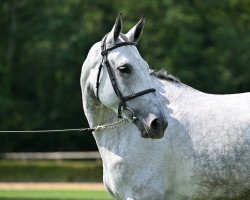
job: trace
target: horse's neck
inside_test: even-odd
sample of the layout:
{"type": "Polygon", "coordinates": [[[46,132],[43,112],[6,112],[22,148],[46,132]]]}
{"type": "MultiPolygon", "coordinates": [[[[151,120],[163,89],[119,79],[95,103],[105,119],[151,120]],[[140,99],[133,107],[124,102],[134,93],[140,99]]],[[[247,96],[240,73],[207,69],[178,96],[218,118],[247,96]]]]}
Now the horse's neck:
{"type": "Polygon", "coordinates": [[[206,94],[199,91],[180,82],[171,81],[167,80],[162,80],[158,78],[155,78],[156,88],[157,92],[158,90],[160,95],[162,106],[166,108],[163,109],[168,113],[172,111],[169,110],[169,106],[173,106],[174,105],[179,106],[177,105],[181,106],[185,105],[187,102],[195,100],[196,97],[200,96],[204,96],[206,94]]]}

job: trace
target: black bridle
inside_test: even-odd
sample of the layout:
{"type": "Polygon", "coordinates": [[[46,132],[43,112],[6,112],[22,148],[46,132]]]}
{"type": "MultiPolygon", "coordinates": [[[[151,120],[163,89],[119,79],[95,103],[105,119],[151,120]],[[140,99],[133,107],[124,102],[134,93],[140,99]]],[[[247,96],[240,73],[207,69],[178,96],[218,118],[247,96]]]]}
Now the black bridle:
{"type": "Polygon", "coordinates": [[[157,91],[153,88],[148,89],[132,94],[127,96],[123,96],[117,84],[116,78],[115,78],[113,70],[107,57],[109,52],[114,49],[124,46],[136,45],[136,43],[134,42],[123,42],[115,44],[109,45],[107,48],[106,43],[107,35],[102,39],[101,50],[102,60],[99,67],[98,72],[96,86],[96,95],[98,100],[100,101],[99,98],[99,91],[100,77],[101,71],[104,65],[106,66],[112,86],[116,94],[120,101],[118,108],[118,117],[121,118],[122,118],[121,111],[122,113],[122,109],[131,111],[133,115],[133,120],[137,119],[136,118],[134,113],[133,110],[128,107],[127,107],[126,103],[127,101],[138,97],[152,92],[156,92],[157,91]]]}

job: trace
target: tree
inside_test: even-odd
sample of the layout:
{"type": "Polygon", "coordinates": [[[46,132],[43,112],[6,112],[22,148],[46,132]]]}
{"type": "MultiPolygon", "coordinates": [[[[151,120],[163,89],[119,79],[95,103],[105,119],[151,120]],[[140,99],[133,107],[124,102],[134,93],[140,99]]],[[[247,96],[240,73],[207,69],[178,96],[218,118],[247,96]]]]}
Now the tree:
{"type": "MultiPolygon", "coordinates": [[[[143,58],[149,63],[151,68],[156,69],[164,68],[180,78],[185,83],[205,92],[214,93],[235,93],[249,91],[250,87],[250,52],[249,48],[250,44],[250,3],[246,0],[224,0],[220,1],[210,0],[206,1],[190,0],[186,1],[166,0],[153,1],[149,0],[139,0],[135,2],[131,0],[123,1],[109,0],[105,1],[91,0],[41,0],[37,1],[29,0],[0,0],[0,7],[0,129],[4,130],[24,129],[56,129],[88,126],[82,110],[80,86],[79,81],[81,66],[90,48],[95,42],[100,41],[105,34],[111,30],[116,16],[119,12],[123,12],[125,34],[138,20],[143,12],[146,16],[146,24],[144,32],[138,46],[143,58]]],[[[0,134],[0,151],[48,150],[88,150],[96,148],[93,139],[90,135],[84,136],[67,134],[29,135],[0,134]]]]}

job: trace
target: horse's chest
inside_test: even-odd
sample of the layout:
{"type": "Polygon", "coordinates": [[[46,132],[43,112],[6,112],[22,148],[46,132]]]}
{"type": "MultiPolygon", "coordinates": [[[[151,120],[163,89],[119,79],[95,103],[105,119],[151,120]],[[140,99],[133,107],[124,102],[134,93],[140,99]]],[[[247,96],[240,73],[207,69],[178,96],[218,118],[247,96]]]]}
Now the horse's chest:
{"type": "Polygon", "coordinates": [[[107,188],[112,195],[118,199],[148,199],[155,200],[164,199],[165,193],[165,181],[164,183],[165,178],[163,176],[163,172],[150,166],[147,166],[147,163],[140,165],[135,162],[131,162],[128,160],[124,160],[120,158],[115,159],[111,159],[113,163],[107,162],[109,163],[104,163],[104,182],[107,188]]]}

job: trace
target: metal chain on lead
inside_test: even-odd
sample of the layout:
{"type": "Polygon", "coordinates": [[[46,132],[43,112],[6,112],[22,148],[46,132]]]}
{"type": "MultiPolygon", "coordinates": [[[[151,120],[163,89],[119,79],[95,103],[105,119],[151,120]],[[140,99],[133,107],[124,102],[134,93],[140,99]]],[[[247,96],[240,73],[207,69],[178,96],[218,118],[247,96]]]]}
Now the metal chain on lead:
{"type": "Polygon", "coordinates": [[[102,125],[101,125],[94,127],[95,131],[101,131],[113,129],[118,128],[124,125],[129,122],[129,121],[125,119],[122,119],[118,121],[113,123],[102,125]]]}

